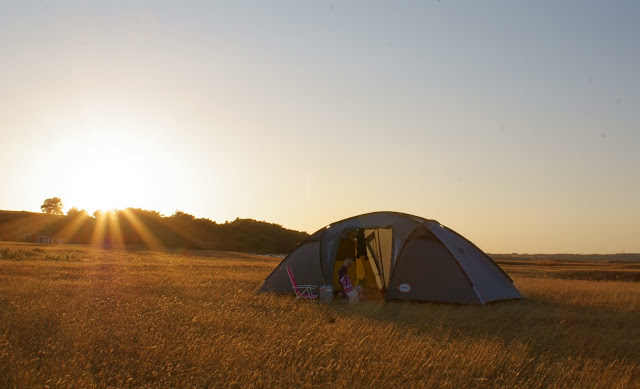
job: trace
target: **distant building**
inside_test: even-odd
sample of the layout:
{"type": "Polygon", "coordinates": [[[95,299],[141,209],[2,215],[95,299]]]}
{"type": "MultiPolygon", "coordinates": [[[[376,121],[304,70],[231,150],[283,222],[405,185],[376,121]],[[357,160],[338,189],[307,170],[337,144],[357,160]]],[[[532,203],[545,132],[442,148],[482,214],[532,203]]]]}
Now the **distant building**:
{"type": "Polygon", "coordinates": [[[55,242],[55,241],[54,237],[50,236],[38,236],[36,239],[36,243],[45,244],[54,244],[55,242]]]}

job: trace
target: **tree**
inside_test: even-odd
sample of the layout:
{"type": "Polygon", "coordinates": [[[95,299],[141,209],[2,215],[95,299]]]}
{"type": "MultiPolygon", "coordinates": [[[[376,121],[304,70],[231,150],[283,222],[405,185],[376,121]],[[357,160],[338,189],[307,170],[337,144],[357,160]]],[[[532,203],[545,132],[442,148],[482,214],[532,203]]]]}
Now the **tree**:
{"type": "Polygon", "coordinates": [[[86,210],[82,209],[83,210],[78,210],[78,208],[74,207],[73,207],[68,210],[67,215],[70,216],[74,217],[78,216],[87,217],[89,216],[86,210]]]}
{"type": "Polygon", "coordinates": [[[62,209],[63,205],[62,200],[58,197],[51,198],[45,199],[43,203],[40,208],[41,208],[42,212],[49,214],[63,215],[62,209]]]}
{"type": "Polygon", "coordinates": [[[181,211],[180,210],[176,210],[172,216],[171,214],[171,218],[177,221],[184,222],[191,222],[195,220],[195,216],[192,215],[181,211]]]}

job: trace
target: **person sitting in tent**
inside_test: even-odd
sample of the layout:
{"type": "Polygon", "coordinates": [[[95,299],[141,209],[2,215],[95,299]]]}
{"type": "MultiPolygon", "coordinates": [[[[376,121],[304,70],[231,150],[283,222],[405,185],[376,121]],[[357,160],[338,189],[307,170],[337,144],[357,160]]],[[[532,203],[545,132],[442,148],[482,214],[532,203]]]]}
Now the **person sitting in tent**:
{"type": "Polygon", "coordinates": [[[351,282],[350,278],[348,274],[348,269],[353,265],[353,261],[351,258],[347,258],[344,263],[344,265],[340,268],[338,272],[339,280],[343,288],[345,294],[348,298],[350,304],[357,304],[362,296],[362,289],[358,286],[353,286],[351,282]]]}

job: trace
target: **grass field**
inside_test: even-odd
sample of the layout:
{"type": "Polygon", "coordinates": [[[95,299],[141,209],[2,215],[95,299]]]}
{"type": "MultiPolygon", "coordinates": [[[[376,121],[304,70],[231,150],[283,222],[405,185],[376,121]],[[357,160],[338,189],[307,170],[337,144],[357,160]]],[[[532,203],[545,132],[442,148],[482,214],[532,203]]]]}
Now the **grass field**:
{"type": "Polygon", "coordinates": [[[216,252],[182,251],[107,251],[81,246],[41,246],[0,242],[0,387],[246,387],[347,388],[374,387],[532,387],[619,388],[640,387],[640,263],[582,263],[543,261],[505,261],[502,265],[528,299],[502,302],[483,307],[424,303],[368,302],[355,306],[340,303],[296,302],[291,296],[255,295],[253,291],[280,261],[272,258],[216,252]]]}

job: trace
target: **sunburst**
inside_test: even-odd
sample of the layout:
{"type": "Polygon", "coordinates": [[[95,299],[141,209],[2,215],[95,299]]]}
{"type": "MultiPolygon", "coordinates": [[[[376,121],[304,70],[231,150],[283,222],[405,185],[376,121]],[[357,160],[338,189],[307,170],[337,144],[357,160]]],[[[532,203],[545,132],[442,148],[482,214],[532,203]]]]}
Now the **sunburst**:
{"type": "Polygon", "coordinates": [[[164,247],[160,240],[155,237],[151,232],[139,219],[130,209],[126,209],[119,212],[124,216],[129,222],[134,230],[135,230],[142,240],[147,248],[154,249],[160,249],[164,247]]]}

